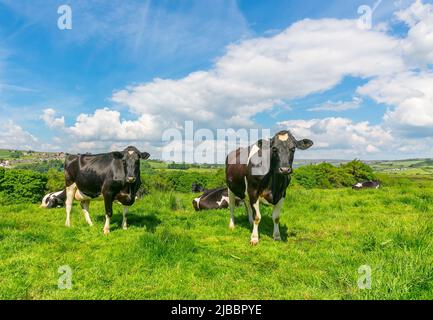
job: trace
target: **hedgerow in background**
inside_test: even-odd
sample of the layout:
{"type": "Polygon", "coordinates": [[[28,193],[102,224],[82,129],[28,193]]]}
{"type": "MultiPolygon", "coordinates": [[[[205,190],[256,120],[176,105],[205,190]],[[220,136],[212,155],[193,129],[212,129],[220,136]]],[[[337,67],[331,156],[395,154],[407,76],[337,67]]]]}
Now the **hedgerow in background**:
{"type": "Polygon", "coordinates": [[[146,190],[168,191],[191,192],[192,183],[199,183],[205,188],[209,189],[224,186],[225,184],[224,168],[219,168],[221,169],[210,170],[202,172],[197,171],[173,170],[162,170],[152,173],[148,173],[142,174],[142,182],[146,190]]]}
{"type": "Polygon", "coordinates": [[[357,159],[346,164],[337,167],[327,163],[323,163],[315,165],[309,165],[300,167],[294,170],[293,178],[293,182],[295,185],[299,185],[306,188],[331,188],[348,187],[359,181],[372,180],[376,178],[372,168],[357,159]]]}
{"type": "Polygon", "coordinates": [[[4,203],[39,202],[45,194],[45,189],[47,181],[47,176],[40,173],[28,170],[19,170],[15,169],[5,170],[0,167],[0,202],[4,203]]]}
{"type": "Polygon", "coordinates": [[[46,173],[51,170],[54,170],[59,172],[63,172],[64,166],[64,162],[60,160],[44,160],[39,162],[33,163],[28,163],[18,164],[14,167],[17,169],[30,170],[35,171],[41,173],[46,173]]]}
{"type": "Polygon", "coordinates": [[[46,175],[47,177],[46,191],[51,192],[57,191],[61,190],[65,188],[65,184],[64,173],[63,171],[60,172],[55,169],[50,169],[46,175]]]}

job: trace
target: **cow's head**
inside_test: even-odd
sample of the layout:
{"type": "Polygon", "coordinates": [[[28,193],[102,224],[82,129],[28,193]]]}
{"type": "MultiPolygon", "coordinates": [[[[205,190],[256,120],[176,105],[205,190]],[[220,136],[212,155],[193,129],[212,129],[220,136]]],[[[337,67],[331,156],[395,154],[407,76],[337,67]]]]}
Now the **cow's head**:
{"type": "Polygon", "coordinates": [[[285,130],[277,133],[271,140],[270,146],[271,148],[271,164],[274,170],[277,170],[277,173],[284,175],[292,174],[292,167],[294,156],[296,149],[306,150],[314,144],[310,139],[296,140],[294,137],[289,131],[285,130]]]}
{"type": "Polygon", "coordinates": [[[149,158],[150,154],[146,152],[140,152],[137,148],[132,146],[129,146],[121,152],[114,152],[115,157],[122,160],[123,164],[123,167],[125,171],[125,178],[127,183],[134,183],[139,175],[140,167],[140,159],[146,160],[145,159],[149,158]]]}

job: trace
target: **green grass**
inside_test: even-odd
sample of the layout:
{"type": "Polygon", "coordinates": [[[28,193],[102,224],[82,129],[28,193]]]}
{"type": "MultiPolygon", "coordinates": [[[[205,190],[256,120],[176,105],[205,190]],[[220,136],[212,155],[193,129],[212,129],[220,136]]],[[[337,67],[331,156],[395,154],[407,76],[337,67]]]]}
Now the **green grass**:
{"type": "Polygon", "coordinates": [[[262,206],[262,221],[260,227],[260,244],[256,247],[250,247],[249,240],[251,230],[242,206],[236,209],[236,229],[228,230],[229,210],[216,210],[197,213],[192,210],[191,202],[193,194],[152,194],[137,202],[131,209],[128,230],[121,230],[121,206],[117,204],[111,226],[112,232],[107,236],[102,235],[103,219],[103,202],[93,201],[90,208],[95,227],[87,226],[78,205],[74,205],[71,228],[64,227],[65,209],[46,210],[34,205],[13,205],[0,208],[0,299],[414,299],[433,299],[433,189],[431,181],[424,181],[411,185],[388,187],[378,190],[353,191],[348,189],[328,190],[310,190],[289,188],[281,219],[282,242],[272,241],[271,207],[262,206]],[[69,264],[73,272],[72,290],[57,289],[58,267],[69,264]],[[363,291],[357,287],[358,269],[361,265],[369,265],[372,270],[372,289],[363,291]]]}

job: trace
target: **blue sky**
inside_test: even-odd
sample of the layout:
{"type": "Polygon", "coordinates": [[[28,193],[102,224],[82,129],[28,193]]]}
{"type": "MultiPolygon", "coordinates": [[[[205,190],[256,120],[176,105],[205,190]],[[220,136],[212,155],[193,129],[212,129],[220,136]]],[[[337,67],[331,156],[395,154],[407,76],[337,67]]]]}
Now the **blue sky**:
{"type": "Polygon", "coordinates": [[[0,148],[75,151],[103,151],[121,147],[132,143],[149,150],[157,157],[161,151],[161,130],[182,126],[184,120],[194,120],[197,126],[215,130],[219,128],[288,128],[298,136],[311,137],[319,143],[303,155],[312,158],[362,158],[369,159],[429,157],[433,150],[433,141],[429,130],[433,129],[431,55],[433,27],[430,1],[264,1],[173,1],[28,1],[0,0],[0,122],[5,128],[0,137],[0,148]],[[360,15],[357,11],[360,5],[372,6],[379,3],[372,16],[372,28],[364,31],[355,26],[360,15]],[[72,30],[61,30],[57,27],[58,7],[66,3],[72,8],[72,30]],[[278,65],[287,69],[287,77],[276,69],[275,76],[268,70],[278,65]],[[282,56],[291,56],[293,60],[280,65],[282,56]],[[238,86],[249,90],[231,91],[238,86]],[[412,116],[411,107],[419,118],[412,116]],[[366,52],[360,59],[359,51],[366,52]]]}

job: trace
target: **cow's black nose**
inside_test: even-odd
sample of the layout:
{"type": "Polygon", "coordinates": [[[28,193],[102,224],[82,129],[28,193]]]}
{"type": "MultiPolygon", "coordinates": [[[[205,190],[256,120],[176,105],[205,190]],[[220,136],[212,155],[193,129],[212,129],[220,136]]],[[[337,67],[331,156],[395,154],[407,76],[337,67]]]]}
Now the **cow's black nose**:
{"type": "Polygon", "coordinates": [[[134,178],[136,177],[128,177],[127,180],[128,183],[134,183],[136,179],[134,178]]]}
{"type": "Polygon", "coordinates": [[[292,171],[292,169],[288,167],[280,167],[279,170],[280,173],[283,174],[290,174],[292,171]]]}

